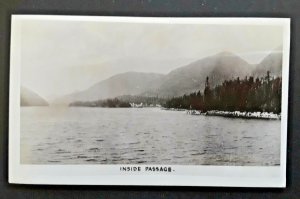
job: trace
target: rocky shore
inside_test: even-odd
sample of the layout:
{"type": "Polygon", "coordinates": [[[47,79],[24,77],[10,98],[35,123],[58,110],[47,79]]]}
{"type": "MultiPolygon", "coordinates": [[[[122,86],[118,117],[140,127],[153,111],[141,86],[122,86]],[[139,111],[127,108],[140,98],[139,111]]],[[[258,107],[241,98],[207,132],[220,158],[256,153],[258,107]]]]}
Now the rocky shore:
{"type": "Polygon", "coordinates": [[[256,119],[264,119],[275,120],[279,120],[281,119],[281,115],[279,114],[264,112],[246,112],[234,111],[232,112],[228,111],[224,111],[210,110],[212,111],[203,112],[196,110],[186,110],[186,113],[192,115],[196,115],[215,116],[230,117],[237,118],[256,119]]]}

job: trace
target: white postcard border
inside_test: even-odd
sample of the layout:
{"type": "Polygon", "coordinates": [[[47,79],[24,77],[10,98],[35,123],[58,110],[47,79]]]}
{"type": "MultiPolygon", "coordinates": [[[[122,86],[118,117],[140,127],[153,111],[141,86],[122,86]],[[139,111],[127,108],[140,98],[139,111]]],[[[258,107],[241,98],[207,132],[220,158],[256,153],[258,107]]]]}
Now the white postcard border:
{"type": "Polygon", "coordinates": [[[286,159],[287,137],[288,93],[289,60],[290,38],[290,19],[286,18],[164,18],[142,17],[111,17],[77,16],[29,15],[12,15],[11,28],[10,80],[9,109],[9,183],[32,184],[49,184],[72,185],[152,185],[175,186],[221,186],[244,187],[286,187],[286,159]],[[282,92],[281,142],[280,166],[193,166],[171,165],[28,165],[20,164],[20,89],[21,55],[20,49],[21,41],[21,28],[23,20],[43,20],[90,21],[136,23],[170,23],[199,24],[250,25],[279,25],[284,29],[283,48],[282,92]],[[172,172],[149,172],[144,171],[146,166],[157,166],[172,167],[172,172]],[[119,169],[124,166],[141,167],[141,172],[124,172],[119,169]]]}

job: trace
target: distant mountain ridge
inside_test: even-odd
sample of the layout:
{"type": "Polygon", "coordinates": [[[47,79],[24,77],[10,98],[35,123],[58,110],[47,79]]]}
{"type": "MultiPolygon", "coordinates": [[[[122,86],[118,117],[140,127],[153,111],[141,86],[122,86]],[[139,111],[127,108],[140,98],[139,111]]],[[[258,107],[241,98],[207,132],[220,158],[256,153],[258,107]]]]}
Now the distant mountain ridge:
{"type": "Polygon", "coordinates": [[[282,53],[280,52],[273,52],[267,56],[257,65],[256,65],[255,69],[252,73],[253,76],[260,76],[267,73],[267,71],[270,71],[272,75],[277,76],[281,76],[282,72],[282,53]]]}
{"type": "MultiPolygon", "coordinates": [[[[197,90],[204,89],[205,79],[207,76],[210,78],[210,82],[212,82],[212,87],[222,82],[227,79],[249,75],[253,68],[253,65],[249,64],[241,58],[229,52],[223,52],[215,55],[211,56],[205,58],[194,62],[182,67],[176,69],[167,74],[159,88],[157,89],[156,94],[162,97],[166,97],[179,96],[184,94],[188,94],[197,90]]],[[[148,93],[143,94],[148,95],[152,95],[148,93]]]]}
{"type": "Polygon", "coordinates": [[[23,106],[48,106],[49,104],[48,102],[36,93],[33,91],[27,88],[23,87],[21,87],[21,91],[20,96],[21,94],[21,99],[20,105],[23,106]]]}
{"type": "Polygon", "coordinates": [[[63,97],[54,101],[54,104],[67,103],[67,104],[73,101],[91,101],[100,99],[113,98],[122,95],[137,95],[144,92],[148,89],[154,88],[159,85],[164,75],[155,73],[128,72],[124,73],[118,74],[99,82],[95,84],[87,89],[83,91],[74,93],[63,97]]]}
{"type": "Polygon", "coordinates": [[[212,87],[223,82],[223,81],[239,77],[243,78],[247,76],[263,77],[269,69],[272,75],[281,76],[282,64],[282,53],[277,51],[266,56],[258,65],[250,64],[240,57],[230,52],[222,52],[196,61],[184,66],[178,68],[165,75],[154,73],[149,73],[129,72],[115,75],[92,86],[86,90],[68,95],[56,100],[55,103],[65,103],[67,104],[74,101],[91,101],[101,99],[112,98],[124,95],[136,95],[152,97],[153,96],[163,98],[177,96],[179,96],[204,89],[206,76],[208,76],[212,87]]]}

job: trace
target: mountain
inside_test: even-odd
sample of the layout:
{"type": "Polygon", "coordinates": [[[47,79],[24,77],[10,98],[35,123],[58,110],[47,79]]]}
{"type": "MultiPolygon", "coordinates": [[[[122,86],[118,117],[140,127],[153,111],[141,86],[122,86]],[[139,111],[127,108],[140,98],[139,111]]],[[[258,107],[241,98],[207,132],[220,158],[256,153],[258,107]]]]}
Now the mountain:
{"type": "Polygon", "coordinates": [[[272,53],[271,53],[267,56],[257,65],[252,73],[253,76],[262,76],[266,74],[268,70],[271,74],[273,76],[281,76],[282,72],[282,53],[281,51],[277,51],[272,53]]]}
{"type": "Polygon", "coordinates": [[[47,101],[37,94],[29,89],[24,87],[21,87],[21,106],[47,106],[49,105],[47,101]]]}
{"type": "Polygon", "coordinates": [[[256,65],[250,64],[235,54],[228,52],[222,52],[196,61],[176,69],[165,75],[152,73],[147,73],[129,72],[116,75],[109,78],[98,83],[83,91],[74,93],[56,100],[56,103],[63,103],[67,104],[76,101],[91,101],[101,99],[112,98],[124,95],[135,95],[149,97],[168,98],[166,97],[180,96],[204,89],[206,77],[209,77],[210,86],[213,87],[227,80],[239,77],[242,78],[248,77],[252,75],[261,77],[266,75],[268,69],[271,73],[271,75],[281,75],[281,64],[282,54],[275,50],[274,52],[265,57],[262,62],[256,65]]]}
{"type": "Polygon", "coordinates": [[[143,95],[157,95],[160,97],[166,97],[179,96],[184,94],[188,94],[195,91],[204,89],[206,76],[208,76],[212,86],[219,84],[225,80],[237,77],[244,77],[251,74],[252,69],[253,70],[254,66],[248,63],[238,56],[232,53],[228,52],[224,52],[211,56],[210,56],[174,70],[167,74],[161,84],[157,90],[150,90],[143,95]]]}
{"type": "Polygon", "coordinates": [[[73,101],[91,101],[100,99],[113,98],[122,95],[137,95],[145,92],[149,89],[153,89],[154,87],[158,87],[164,76],[165,75],[153,73],[129,72],[125,72],[127,73],[118,74],[100,82],[83,91],[74,93],[63,97],[54,101],[54,104],[67,104],[73,101]]]}

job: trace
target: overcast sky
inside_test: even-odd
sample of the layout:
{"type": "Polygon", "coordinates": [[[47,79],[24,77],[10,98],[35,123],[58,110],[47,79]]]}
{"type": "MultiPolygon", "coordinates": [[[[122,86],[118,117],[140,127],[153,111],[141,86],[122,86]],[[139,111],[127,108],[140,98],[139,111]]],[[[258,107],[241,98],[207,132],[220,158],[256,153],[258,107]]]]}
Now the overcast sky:
{"type": "Polygon", "coordinates": [[[224,51],[229,51],[237,54],[250,63],[258,63],[272,50],[282,45],[282,39],[283,35],[281,26],[269,26],[213,25],[151,24],[129,23],[117,23],[66,21],[27,20],[22,22],[21,69],[21,84],[46,98],[53,98],[87,88],[95,83],[118,73],[130,71],[167,73],[174,69],[204,57],[224,51]]]}

